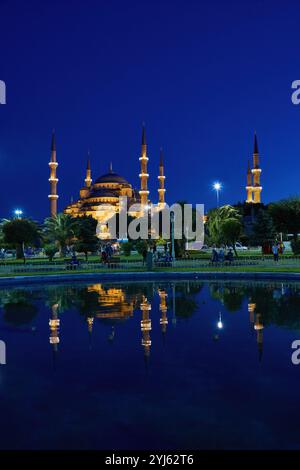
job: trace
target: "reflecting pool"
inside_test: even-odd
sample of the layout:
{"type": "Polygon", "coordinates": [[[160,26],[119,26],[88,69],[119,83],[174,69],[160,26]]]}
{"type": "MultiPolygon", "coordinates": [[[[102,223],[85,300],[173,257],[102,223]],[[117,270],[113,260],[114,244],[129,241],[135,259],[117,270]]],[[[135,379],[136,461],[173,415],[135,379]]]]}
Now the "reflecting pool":
{"type": "Polygon", "coordinates": [[[292,342],[300,337],[300,285],[295,283],[217,282],[180,281],[176,282],[68,284],[10,288],[0,288],[0,339],[6,344],[6,365],[0,365],[0,448],[8,449],[300,449],[299,409],[300,367],[292,363],[292,342]]]}

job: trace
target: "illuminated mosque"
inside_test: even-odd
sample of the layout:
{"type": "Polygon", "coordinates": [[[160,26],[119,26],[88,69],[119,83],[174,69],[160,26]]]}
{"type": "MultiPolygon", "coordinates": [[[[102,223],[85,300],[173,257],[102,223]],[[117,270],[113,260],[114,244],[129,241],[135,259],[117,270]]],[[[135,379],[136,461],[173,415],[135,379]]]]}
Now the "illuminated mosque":
{"type": "MultiPolygon", "coordinates": [[[[84,185],[80,190],[80,198],[75,202],[73,202],[64,209],[64,213],[74,217],[91,216],[98,221],[98,225],[97,234],[102,238],[109,237],[107,223],[120,209],[120,198],[126,196],[127,200],[128,213],[133,217],[139,217],[150,207],[151,203],[149,199],[148,181],[149,175],[147,170],[148,160],[145,128],[143,125],[142,136],[140,162],[140,189],[136,190],[125,178],[114,171],[111,163],[108,172],[97,178],[93,183],[91,172],[91,166],[89,157],[87,163],[86,174],[84,185]],[[140,210],[130,209],[133,205],[140,203],[140,210]]],[[[54,217],[57,213],[57,202],[58,198],[57,189],[57,185],[58,181],[56,173],[57,167],[55,136],[53,132],[52,138],[50,168],[50,192],[49,196],[50,204],[50,215],[54,217]]],[[[162,210],[165,206],[165,181],[163,155],[161,149],[158,178],[158,199],[157,210],[162,210]]]]}

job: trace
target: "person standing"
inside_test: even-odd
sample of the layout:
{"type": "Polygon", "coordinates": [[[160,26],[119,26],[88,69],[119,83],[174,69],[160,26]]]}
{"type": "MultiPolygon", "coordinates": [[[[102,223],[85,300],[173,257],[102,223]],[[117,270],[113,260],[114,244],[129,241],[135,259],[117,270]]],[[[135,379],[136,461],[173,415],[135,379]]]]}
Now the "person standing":
{"type": "Polygon", "coordinates": [[[278,262],[279,258],[279,252],[278,245],[275,241],[272,247],[272,251],[274,259],[274,262],[278,262]]]}

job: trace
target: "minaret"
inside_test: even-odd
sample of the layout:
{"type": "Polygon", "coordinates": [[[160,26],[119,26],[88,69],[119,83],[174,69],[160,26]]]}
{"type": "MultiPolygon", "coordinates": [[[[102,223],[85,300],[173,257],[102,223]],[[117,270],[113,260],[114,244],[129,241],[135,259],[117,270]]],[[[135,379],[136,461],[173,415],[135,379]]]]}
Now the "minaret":
{"type": "Polygon", "coordinates": [[[90,189],[92,182],[91,173],[90,156],[89,152],[88,151],[88,156],[86,172],[85,184],[86,188],[90,189]]]}
{"type": "Polygon", "coordinates": [[[252,194],[253,190],[252,181],[252,174],[250,166],[250,162],[248,159],[247,181],[247,187],[246,185],[247,196],[246,203],[252,203],[253,201],[252,194]]]}
{"type": "Polygon", "coordinates": [[[258,150],[257,137],[255,132],[254,138],[254,142],[253,163],[253,167],[252,171],[253,177],[253,203],[261,203],[261,194],[262,188],[260,184],[260,178],[261,170],[259,164],[259,154],[258,150]]]}
{"type": "Polygon", "coordinates": [[[165,206],[165,181],[164,170],[163,155],[162,148],[160,151],[160,155],[159,174],[158,178],[159,180],[159,187],[158,191],[159,197],[159,208],[164,208],[165,206]]]}
{"type": "Polygon", "coordinates": [[[56,160],[56,148],[55,135],[54,130],[52,135],[51,152],[51,159],[49,163],[50,171],[50,176],[49,180],[50,184],[50,193],[48,197],[49,197],[50,201],[50,213],[51,217],[53,217],[57,215],[57,200],[59,196],[57,194],[57,186],[58,180],[56,176],[56,171],[58,164],[56,160]]]}
{"type": "Polygon", "coordinates": [[[142,312],[141,328],[142,334],[142,345],[144,348],[144,353],[146,359],[150,356],[150,349],[151,345],[150,332],[152,328],[151,325],[151,320],[149,317],[149,312],[151,309],[151,304],[150,304],[145,296],[143,296],[143,300],[141,304],[140,303],[140,308],[142,312]]]}
{"type": "Polygon", "coordinates": [[[168,322],[167,315],[167,292],[164,290],[160,290],[159,288],[158,292],[160,299],[160,304],[159,308],[161,312],[160,324],[161,326],[162,332],[163,334],[166,333],[167,326],[168,322]]]}
{"type": "Polygon", "coordinates": [[[141,172],[139,176],[141,180],[141,188],[139,192],[140,195],[142,208],[144,208],[148,203],[148,197],[149,193],[148,188],[148,179],[149,175],[147,172],[147,165],[148,161],[147,152],[147,147],[146,140],[145,127],[143,124],[142,134],[142,138],[141,155],[139,159],[141,163],[141,172]]]}

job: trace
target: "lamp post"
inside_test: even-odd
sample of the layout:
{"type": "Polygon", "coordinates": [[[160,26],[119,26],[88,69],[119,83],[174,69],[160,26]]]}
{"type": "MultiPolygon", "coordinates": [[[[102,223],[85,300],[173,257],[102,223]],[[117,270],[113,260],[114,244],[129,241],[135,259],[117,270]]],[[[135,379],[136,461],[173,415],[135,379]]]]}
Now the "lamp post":
{"type": "Polygon", "coordinates": [[[15,215],[17,219],[20,219],[23,213],[23,211],[19,209],[16,209],[14,212],[15,215]]]}
{"type": "Polygon", "coordinates": [[[220,182],[216,182],[213,184],[213,188],[216,192],[217,198],[217,207],[219,207],[219,195],[220,191],[222,188],[222,186],[220,182]]]}

